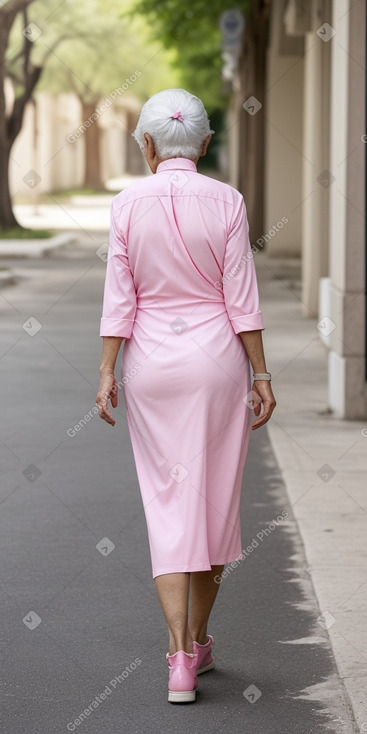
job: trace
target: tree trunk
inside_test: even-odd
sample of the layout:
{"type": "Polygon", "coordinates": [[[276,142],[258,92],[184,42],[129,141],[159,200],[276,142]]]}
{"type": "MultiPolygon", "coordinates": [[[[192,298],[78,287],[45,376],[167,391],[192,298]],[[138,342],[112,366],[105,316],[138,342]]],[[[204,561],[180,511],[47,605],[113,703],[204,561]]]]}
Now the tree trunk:
{"type": "Polygon", "coordinates": [[[15,218],[12,207],[9,183],[9,174],[10,146],[3,147],[0,142],[0,232],[2,227],[20,226],[15,218]]]}
{"type": "Polygon", "coordinates": [[[13,144],[21,129],[25,107],[30,98],[42,72],[42,67],[31,65],[30,60],[32,41],[24,35],[22,50],[20,54],[22,63],[22,82],[24,89],[22,94],[15,99],[12,112],[7,116],[6,111],[5,90],[4,83],[8,70],[7,52],[10,32],[18,13],[22,14],[23,29],[27,27],[28,23],[27,8],[35,0],[8,0],[7,4],[1,3],[0,12],[0,227],[19,226],[12,210],[9,182],[9,166],[10,152],[13,144]]]}
{"type": "MultiPolygon", "coordinates": [[[[100,190],[104,188],[101,173],[101,163],[100,159],[101,155],[100,147],[101,133],[97,120],[91,120],[90,126],[86,128],[83,134],[85,139],[85,164],[84,187],[92,189],[100,190]]],[[[81,100],[82,104],[82,117],[84,124],[95,111],[97,103],[86,103],[81,100]]]]}

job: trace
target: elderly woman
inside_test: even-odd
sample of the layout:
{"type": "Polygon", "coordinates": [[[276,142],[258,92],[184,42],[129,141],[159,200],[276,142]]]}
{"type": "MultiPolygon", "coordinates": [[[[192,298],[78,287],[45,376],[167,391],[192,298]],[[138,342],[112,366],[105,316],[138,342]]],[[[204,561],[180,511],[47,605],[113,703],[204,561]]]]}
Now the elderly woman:
{"type": "Polygon", "coordinates": [[[263,325],[243,197],[231,186],[197,173],[197,160],[205,154],[213,132],[201,100],[182,89],[168,89],[152,96],[143,106],[134,135],[153,174],[127,187],[113,199],[101,331],[103,346],[97,402],[101,418],[113,426],[115,422],[108,401],[116,408],[118,386],[114,372],[117,356],[123,340],[124,391],[128,423],[149,536],[153,577],[169,632],[169,666],[168,701],[175,702],[195,701],[198,675],[213,668],[212,636],[207,634],[208,621],[219,587],[217,581],[225,564],[241,558],[240,500],[242,479],[251,425],[251,407],[256,415],[252,430],[268,422],[275,404],[264,357],[261,332],[263,325]],[[251,390],[249,361],[254,372],[251,390]]]}

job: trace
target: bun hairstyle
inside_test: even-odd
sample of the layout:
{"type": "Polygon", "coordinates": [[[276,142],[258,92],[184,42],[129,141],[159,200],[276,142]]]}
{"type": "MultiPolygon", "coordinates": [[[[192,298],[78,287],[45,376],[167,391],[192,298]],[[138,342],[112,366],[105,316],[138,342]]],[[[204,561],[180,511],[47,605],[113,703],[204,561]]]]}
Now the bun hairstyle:
{"type": "Polygon", "coordinates": [[[168,89],[151,96],[143,106],[133,136],[143,151],[144,145],[144,134],[148,133],[153,139],[157,154],[162,160],[174,157],[182,157],[194,160],[200,156],[203,143],[209,135],[215,133],[210,128],[210,123],[205,109],[200,99],[183,89],[168,89]]]}

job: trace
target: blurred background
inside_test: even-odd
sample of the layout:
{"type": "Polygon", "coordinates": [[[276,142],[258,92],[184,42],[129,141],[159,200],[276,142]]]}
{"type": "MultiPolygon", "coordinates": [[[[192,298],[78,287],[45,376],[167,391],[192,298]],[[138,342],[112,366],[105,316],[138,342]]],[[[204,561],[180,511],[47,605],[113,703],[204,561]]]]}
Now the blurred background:
{"type": "Polygon", "coordinates": [[[149,173],[132,135],[143,101],[162,88],[182,86],[203,99],[215,131],[207,158],[200,161],[199,170],[225,180],[240,190],[247,204],[252,245],[277,258],[301,264],[301,290],[299,297],[304,315],[318,318],[318,333],[328,350],[328,405],[338,416],[355,419],[367,418],[366,359],[365,173],[366,163],[365,102],[365,3],[345,0],[240,0],[234,5],[231,0],[97,0],[9,0],[0,6],[2,71],[0,115],[0,222],[2,238],[46,237],[64,227],[62,205],[86,206],[86,197],[120,191],[135,177],[149,173]]]}
{"type": "Polygon", "coordinates": [[[367,568],[366,202],[366,2],[359,0],[0,0],[0,365],[1,369],[0,492],[1,722],[1,734],[34,734],[73,731],[84,721],[74,718],[137,656],[143,663],[79,730],[89,734],[176,731],[191,732],[271,734],[353,734],[367,731],[367,568]],[[202,98],[215,131],[207,156],[199,160],[198,171],[231,184],[245,197],[265,328],[264,345],[278,407],[264,429],[252,432],[243,485],[242,525],[246,560],[225,578],[213,619],[218,669],[200,684],[203,696],[192,710],[166,708],[166,634],[151,577],[147,534],[121,390],[114,431],[99,419],[95,405],[101,344],[98,334],[108,247],[110,203],[116,194],[138,178],[151,174],[132,135],[141,107],[150,95],[169,87],[183,87],[202,98]],[[261,538],[253,553],[252,539],[261,538]]]}

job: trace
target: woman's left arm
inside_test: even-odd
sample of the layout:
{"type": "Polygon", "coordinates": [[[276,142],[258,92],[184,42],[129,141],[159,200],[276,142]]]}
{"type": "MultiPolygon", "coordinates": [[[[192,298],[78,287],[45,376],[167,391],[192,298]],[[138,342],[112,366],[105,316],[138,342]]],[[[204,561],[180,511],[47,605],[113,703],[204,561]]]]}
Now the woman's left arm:
{"type": "MultiPolygon", "coordinates": [[[[266,380],[257,380],[255,379],[252,386],[252,392],[258,394],[259,402],[254,405],[254,412],[257,419],[252,425],[252,430],[255,430],[265,424],[270,418],[276,406],[276,401],[272,391],[270,381],[266,380]],[[263,412],[261,415],[261,403],[263,408],[263,412]]],[[[244,331],[239,333],[254,372],[255,373],[263,373],[267,371],[262,340],[262,330],[254,330],[252,331],[244,331]]]]}
{"type": "Polygon", "coordinates": [[[96,399],[96,403],[98,407],[100,417],[108,423],[114,426],[116,421],[114,419],[108,408],[108,400],[110,399],[113,408],[117,407],[118,401],[118,385],[114,373],[115,366],[117,357],[124,337],[104,336],[103,343],[102,356],[100,370],[100,383],[96,399]]]}

